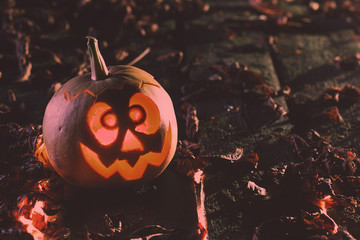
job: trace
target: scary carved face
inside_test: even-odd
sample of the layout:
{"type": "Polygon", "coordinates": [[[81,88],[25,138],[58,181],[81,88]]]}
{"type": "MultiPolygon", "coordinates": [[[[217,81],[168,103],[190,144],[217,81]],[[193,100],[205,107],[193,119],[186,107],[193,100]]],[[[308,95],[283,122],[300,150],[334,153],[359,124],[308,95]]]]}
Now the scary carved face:
{"type": "Polygon", "coordinates": [[[156,103],[148,96],[140,92],[133,90],[121,91],[121,95],[117,89],[109,89],[98,96],[95,102],[90,108],[87,113],[86,120],[86,129],[89,134],[79,144],[84,159],[91,168],[98,174],[107,179],[118,173],[125,181],[141,179],[148,165],[156,166],[160,166],[168,156],[171,146],[172,138],[171,123],[166,130],[161,125],[160,112],[156,103]]]}
{"type": "Polygon", "coordinates": [[[177,128],[176,119],[171,99],[163,88],[146,74],[127,65],[108,68],[113,77],[100,81],[92,81],[87,75],[78,77],[69,81],[53,96],[46,109],[43,124],[44,141],[51,165],[57,173],[70,183],[84,187],[116,187],[141,181],[147,181],[153,179],[163,172],[170,162],[175,153],[177,141],[177,128]]]}

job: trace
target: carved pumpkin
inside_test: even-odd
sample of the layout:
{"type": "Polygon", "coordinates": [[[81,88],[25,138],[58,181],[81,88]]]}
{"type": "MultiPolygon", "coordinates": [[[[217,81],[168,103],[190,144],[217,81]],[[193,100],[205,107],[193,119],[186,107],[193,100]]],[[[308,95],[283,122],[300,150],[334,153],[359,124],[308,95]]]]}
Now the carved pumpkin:
{"type": "Polygon", "coordinates": [[[121,186],[127,183],[154,179],[166,168],[174,155],[177,142],[177,125],[172,102],[168,94],[150,74],[133,66],[115,66],[107,68],[98,48],[96,38],[89,37],[88,45],[92,72],[71,79],[58,90],[50,101],[46,109],[43,122],[43,134],[46,149],[51,165],[65,180],[78,186],[89,187],[121,186]]]}

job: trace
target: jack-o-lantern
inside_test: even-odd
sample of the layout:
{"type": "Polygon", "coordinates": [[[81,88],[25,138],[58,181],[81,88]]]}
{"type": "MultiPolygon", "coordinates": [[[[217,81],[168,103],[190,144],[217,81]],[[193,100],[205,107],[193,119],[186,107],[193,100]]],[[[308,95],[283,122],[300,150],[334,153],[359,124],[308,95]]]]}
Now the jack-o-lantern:
{"type": "Polygon", "coordinates": [[[43,137],[50,164],[65,180],[78,186],[89,187],[121,186],[128,183],[154,179],[167,167],[175,152],[177,141],[177,125],[172,102],[168,94],[150,74],[133,66],[115,66],[107,68],[98,48],[97,40],[89,36],[88,45],[91,67],[91,72],[71,79],[58,90],[50,101],[46,109],[43,122],[43,137]]]}

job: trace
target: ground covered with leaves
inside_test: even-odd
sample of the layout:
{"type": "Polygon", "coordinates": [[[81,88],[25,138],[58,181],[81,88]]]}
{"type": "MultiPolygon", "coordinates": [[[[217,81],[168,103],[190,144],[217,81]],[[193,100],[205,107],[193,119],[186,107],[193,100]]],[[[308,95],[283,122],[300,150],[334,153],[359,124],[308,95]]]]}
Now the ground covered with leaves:
{"type": "Polygon", "coordinates": [[[152,1],[132,0],[31,0],[7,0],[0,3],[0,195],[0,239],[7,239],[260,239],[360,239],[360,159],[358,155],[360,144],[360,85],[357,81],[360,77],[360,5],[360,1],[270,0],[227,1],[173,0],[152,1]],[[52,95],[68,80],[89,71],[89,59],[86,47],[86,36],[93,36],[99,39],[100,48],[108,66],[126,64],[137,66],[151,73],[168,92],[173,100],[179,127],[179,144],[173,161],[163,174],[152,182],[114,190],[76,188],[62,180],[41,156],[34,153],[42,144],[42,121],[45,108],[52,95]]]}

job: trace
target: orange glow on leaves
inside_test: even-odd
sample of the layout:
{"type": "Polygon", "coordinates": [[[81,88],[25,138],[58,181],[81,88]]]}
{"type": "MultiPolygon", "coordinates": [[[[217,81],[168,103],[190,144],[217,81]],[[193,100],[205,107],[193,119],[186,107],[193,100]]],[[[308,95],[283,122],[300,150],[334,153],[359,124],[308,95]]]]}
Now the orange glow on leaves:
{"type": "MultiPolygon", "coordinates": [[[[160,118],[160,114],[159,110],[157,106],[152,100],[151,98],[141,93],[135,93],[130,99],[129,106],[130,108],[137,105],[143,107],[146,113],[146,117],[145,121],[142,122],[136,126],[135,131],[147,134],[152,134],[156,132],[160,127],[161,120],[160,118]]],[[[129,114],[132,114],[130,110],[129,114]]],[[[131,116],[130,117],[132,120],[131,116]]]]}
{"type": "MultiPolygon", "coordinates": [[[[45,213],[43,209],[45,204],[43,201],[36,201],[35,205],[33,207],[30,211],[28,218],[27,217],[25,213],[20,216],[18,216],[18,220],[26,227],[26,231],[33,236],[34,240],[41,240],[45,239],[45,234],[40,231],[46,228],[46,219],[47,215],[45,213]]],[[[24,208],[30,208],[30,204],[27,197],[18,204],[19,209],[24,208]]]]}
{"type": "Polygon", "coordinates": [[[208,232],[206,228],[199,222],[198,225],[199,236],[199,240],[207,240],[208,238],[208,232]]]}
{"type": "Polygon", "coordinates": [[[137,137],[129,130],[128,129],[125,135],[121,149],[122,152],[139,151],[143,151],[144,149],[143,145],[137,137]]]}
{"type": "Polygon", "coordinates": [[[334,220],[328,215],[326,209],[321,209],[320,212],[313,213],[303,212],[302,213],[303,221],[305,225],[308,229],[320,229],[331,233],[332,234],[336,234],[338,230],[338,226],[334,220]]]}
{"type": "Polygon", "coordinates": [[[85,160],[92,169],[100,175],[106,179],[117,173],[123,178],[128,181],[140,179],[143,175],[146,169],[148,164],[155,166],[159,166],[163,163],[167,156],[170,150],[172,138],[171,125],[170,125],[165,137],[163,149],[160,153],[150,152],[140,156],[136,164],[132,167],[126,159],[121,160],[119,159],[115,160],[115,162],[108,167],[104,166],[99,157],[98,154],[93,151],[85,145],[81,143],[80,144],[81,151],[85,160]]]}
{"type": "Polygon", "coordinates": [[[343,119],[339,112],[338,108],[336,107],[332,107],[327,110],[326,109],[326,114],[329,119],[337,122],[343,122],[343,119]]]}
{"type": "Polygon", "coordinates": [[[106,113],[103,117],[102,120],[104,127],[108,128],[109,129],[115,128],[117,125],[117,118],[115,114],[111,112],[106,113]]]}
{"type": "Polygon", "coordinates": [[[101,145],[105,145],[106,146],[112,144],[116,139],[118,135],[119,129],[116,115],[110,111],[112,108],[107,104],[103,102],[97,102],[90,108],[87,117],[87,123],[92,133],[101,145]]]}
{"type": "Polygon", "coordinates": [[[257,153],[249,153],[246,158],[246,161],[253,165],[255,169],[256,168],[257,168],[259,157],[257,153]]]}
{"type": "Polygon", "coordinates": [[[43,135],[39,135],[37,139],[36,145],[36,149],[34,155],[38,160],[44,164],[44,166],[49,166],[49,159],[45,145],[44,141],[43,140],[43,135]]]}

